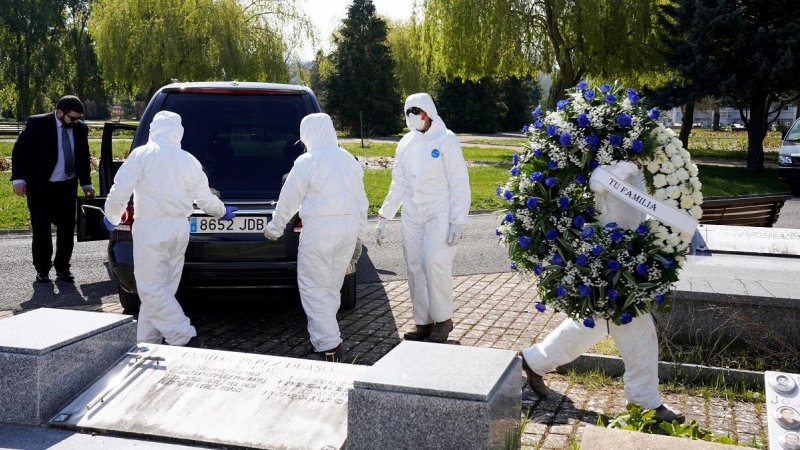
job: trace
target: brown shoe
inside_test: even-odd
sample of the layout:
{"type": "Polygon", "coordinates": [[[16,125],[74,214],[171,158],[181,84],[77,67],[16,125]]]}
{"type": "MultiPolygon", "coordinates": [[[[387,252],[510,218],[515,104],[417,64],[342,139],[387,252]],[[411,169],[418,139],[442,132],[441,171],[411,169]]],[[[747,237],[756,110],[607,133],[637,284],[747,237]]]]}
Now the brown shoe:
{"type": "Polygon", "coordinates": [[[531,390],[535,392],[540,398],[544,398],[547,396],[548,390],[546,385],[543,380],[543,377],[535,373],[528,365],[522,356],[522,368],[526,375],[527,379],[527,383],[531,390]]]}
{"type": "Polygon", "coordinates": [[[427,338],[431,333],[434,327],[433,323],[425,325],[416,325],[414,331],[405,333],[404,338],[405,340],[414,341],[421,341],[427,338]]]}
{"type": "Polygon", "coordinates": [[[436,343],[442,343],[446,342],[450,332],[454,329],[454,325],[452,319],[447,320],[442,322],[438,322],[433,324],[433,328],[426,341],[436,343]]]}

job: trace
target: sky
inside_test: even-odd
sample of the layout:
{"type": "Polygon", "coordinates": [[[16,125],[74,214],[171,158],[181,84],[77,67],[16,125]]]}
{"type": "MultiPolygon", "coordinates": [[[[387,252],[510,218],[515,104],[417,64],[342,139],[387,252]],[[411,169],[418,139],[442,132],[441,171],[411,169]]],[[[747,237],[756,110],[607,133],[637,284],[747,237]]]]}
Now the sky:
{"type": "MultiPolygon", "coordinates": [[[[330,50],[329,39],[332,32],[346,15],[352,0],[304,0],[303,5],[304,9],[319,32],[320,44],[325,50],[330,50]]],[[[411,15],[414,0],[373,0],[377,14],[393,20],[408,19],[411,15]]],[[[315,49],[307,45],[302,51],[300,56],[304,60],[313,60],[315,49]]]]}

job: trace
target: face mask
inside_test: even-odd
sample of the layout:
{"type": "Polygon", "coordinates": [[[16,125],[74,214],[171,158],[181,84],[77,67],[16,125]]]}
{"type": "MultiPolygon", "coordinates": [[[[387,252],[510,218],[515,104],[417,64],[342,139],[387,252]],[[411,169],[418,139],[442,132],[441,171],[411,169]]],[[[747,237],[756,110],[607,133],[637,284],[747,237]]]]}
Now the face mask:
{"type": "Polygon", "coordinates": [[[425,125],[425,121],[418,115],[412,114],[406,115],[406,123],[409,129],[414,130],[418,130],[418,131],[423,129],[425,125]]]}

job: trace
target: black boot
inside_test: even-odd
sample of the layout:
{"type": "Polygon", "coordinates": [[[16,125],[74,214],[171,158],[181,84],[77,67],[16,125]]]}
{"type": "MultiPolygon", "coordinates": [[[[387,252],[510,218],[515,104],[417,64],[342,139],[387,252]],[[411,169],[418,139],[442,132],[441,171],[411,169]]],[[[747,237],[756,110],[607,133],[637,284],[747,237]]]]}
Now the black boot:
{"type": "Polygon", "coordinates": [[[405,333],[404,338],[405,340],[414,341],[421,341],[427,338],[431,333],[433,331],[434,325],[433,323],[425,325],[416,325],[414,331],[405,333]]]}
{"type": "Polygon", "coordinates": [[[447,341],[450,332],[454,329],[454,325],[452,319],[447,320],[442,322],[438,322],[434,324],[431,332],[427,339],[428,342],[443,343],[447,341]]]}
{"type": "Polygon", "coordinates": [[[540,398],[545,398],[547,395],[547,387],[543,380],[543,377],[535,373],[528,365],[522,356],[522,368],[526,375],[527,379],[527,383],[531,390],[535,392],[540,398]]]}

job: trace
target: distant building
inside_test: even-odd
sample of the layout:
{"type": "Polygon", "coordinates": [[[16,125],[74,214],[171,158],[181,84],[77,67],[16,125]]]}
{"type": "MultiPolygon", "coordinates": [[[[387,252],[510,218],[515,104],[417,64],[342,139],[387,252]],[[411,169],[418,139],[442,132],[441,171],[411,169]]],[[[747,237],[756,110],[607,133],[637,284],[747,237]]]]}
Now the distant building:
{"type": "MultiPolygon", "coordinates": [[[[720,117],[719,126],[740,125],[744,125],[738,109],[726,107],[719,109],[720,117]]],[[[772,125],[791,125],[797,116],[797,105],[788,105],[783,107],[778,114],[778,118],[772,125]]],[[[712,125],[713,121],[714,109],[695,109],[692,123],[704,126],[712,125]]],[[[672,124],[678,125],[682,122],[683,114],[680,107],[675,107],[665,115],[669,116],[672,124]]],[[[750,114],[747,109],[744,114],[750,114]]]]}

